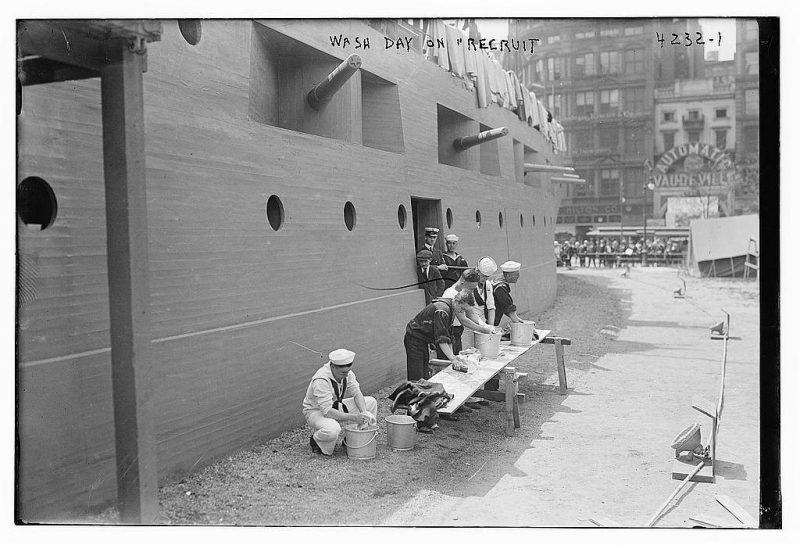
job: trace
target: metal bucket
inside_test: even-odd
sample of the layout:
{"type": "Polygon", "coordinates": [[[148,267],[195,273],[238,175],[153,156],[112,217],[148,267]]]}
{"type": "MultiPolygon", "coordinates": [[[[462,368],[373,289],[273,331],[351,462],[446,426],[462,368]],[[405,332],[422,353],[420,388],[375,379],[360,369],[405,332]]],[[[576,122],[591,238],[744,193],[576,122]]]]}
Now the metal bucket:
{"type": "Polygon", "coordinates": [[[377,437],[379,429],[377,425],[371,426],[365,429],[359,429],[357,425],[352,424],[345,427],[345,440],[347,447],[348,458],[357,459],[370,459],[376,456],[377,437]]]}
{"type": "Polygon", "coordinates": [[[475,332],[475,346],[480,352],[483,357],[497,357],[499,353],[500,343],[502,333],[490,334],[479,333],[475,332]]]}
{"type": "Polygon", "coordinates": [[[416,437],[417,429],[416,422],[412,417],[403,415],[391,415],[386,417],[387,429],[388,447],[396,451],[405,451],[413,449],[416,437]]]}
{"type": "Polygon", "coordinates": [[[516,346],[531,346],[533,334],[535,330],[535,323],[529,322],[515,323],[511,322],[510,344],[516,346]]]}

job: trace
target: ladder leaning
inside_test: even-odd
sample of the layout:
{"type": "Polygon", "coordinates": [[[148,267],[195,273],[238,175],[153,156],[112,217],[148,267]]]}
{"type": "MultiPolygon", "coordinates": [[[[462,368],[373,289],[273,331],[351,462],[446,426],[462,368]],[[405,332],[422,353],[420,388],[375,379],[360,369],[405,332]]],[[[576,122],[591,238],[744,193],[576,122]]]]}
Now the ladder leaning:
{"type": "Polygon", "coordinates": [[[759,261],[758,238],[750,237],[748,245],[748,249],[745,258],[744,267],[744,279],[749,279],[750,277],[751,271],[755,270],[756,279],[759,279],[759,261]]]}

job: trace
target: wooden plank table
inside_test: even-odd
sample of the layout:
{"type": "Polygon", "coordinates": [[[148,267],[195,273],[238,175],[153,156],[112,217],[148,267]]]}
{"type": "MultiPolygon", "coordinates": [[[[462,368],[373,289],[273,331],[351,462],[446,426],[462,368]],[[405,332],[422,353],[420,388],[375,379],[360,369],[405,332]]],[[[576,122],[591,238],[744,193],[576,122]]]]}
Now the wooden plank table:
{"type": "Polygon", "coordinates": [[[513,435],[514,428],[520,427],[517,391],[516,384],[516,370],[508,365],[531,348],[540,343],[550,334],[551,330],[536,330],[538,337],[530,346],[512,346],[509,341],[501,341],[499,355],[493,358],[482,357],[477,365],[470,364],[468,373],[454,371],[450,364],[427,380],[431,382],[442,384],[446,392],[455,396],[445,407],[438,410],[439,414],[452,414],[472,395],[496,401],[505,401],[507,421],[506,434],[513,435]],[[505,392],[495,391],[486,391],[481,389],[485,383],[502,371],[505,376],[505,392]]]}

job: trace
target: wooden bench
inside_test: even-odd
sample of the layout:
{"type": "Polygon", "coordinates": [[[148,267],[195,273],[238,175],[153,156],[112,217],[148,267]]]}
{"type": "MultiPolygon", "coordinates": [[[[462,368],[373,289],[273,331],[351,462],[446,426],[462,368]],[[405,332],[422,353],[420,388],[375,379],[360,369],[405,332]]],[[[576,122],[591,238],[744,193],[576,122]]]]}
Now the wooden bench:
{"type": "Polygon", "coordinates": [[[506,435],[512,436],[515,428],[520,428],[519,403],[524,400],[524,395],[518,392],[518,379],[526,377],[527,373],[517,373],[515,368],[509,366],[514,360],[538,344],[555,344],[556,362],[558,370],[561,395],[566,395],[567,387],[562,345],[571,345],[571,340],[560,337],[549,337],[551,330],[537,330],[538,339],[533,341],[529,347],[511,345],[509,341],[501,341],[499,355],[494,358],[481,358],[477,367],[471,366],[468,373],[453,371],[449,361],[432,359],[430,365],[442,369],[427,380],[442,384],[447,392],[454,396],[447,406],[437,411],[441,414],[451,414],[460,408],[472,396],[494,401],[505,402],[506,422],[506,435]],[[484,384],[499,374],[504,375],[505,391],[491,391],[483,389],[484,384]]]}

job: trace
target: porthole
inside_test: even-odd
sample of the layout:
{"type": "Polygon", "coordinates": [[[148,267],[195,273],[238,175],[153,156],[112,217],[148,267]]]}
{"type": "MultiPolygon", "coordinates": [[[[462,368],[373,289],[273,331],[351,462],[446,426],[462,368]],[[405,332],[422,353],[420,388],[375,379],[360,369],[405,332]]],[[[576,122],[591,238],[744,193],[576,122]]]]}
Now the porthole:
{"type": "Polygon", "coordinates": [[[180,19],[178,22],[179,29],[184,39],[191,45],[197,45],[200,41],[202,32],[201,25],[201,21],[198,19],[180,19]]]}
{"type": "Polygon", "coordinates": [[[524,228],[524,219],[522,214],[520,214],[520,227],[523,228],[524,228]]]}
{"type": "Polygon", "coordinates": [[[403,204],[400,204],[397,211],[398,221],[400,228],[403,229],[405,228],[406,220],[406,210],[403,204]]]}
{"type": "Polygon", "coordinates": [[[16,202],[18,217],[27,226],[34,227],[39,226],[41,231],[53,225],[57,215],[57,202],[55,194],[51,186],[44,180],[38,177],[26,177],[17,187],[16,202]]]}
{"type": "Polygon", "coordinates": [[[448,228],[452,228],[453,222],[453,216],[452,211],[449,207],[446,212],[446,219],[448,227],[448,228]]]}
{"type": "Polygon", "coordinates": [[[281,228],[284,221],[284,209],[280,198],[275,195],[273,195],[268,198],[266,208],[267,218],[272,230],[277,231],[281,228]]]}
{"type": "Polygon", "coordinates": [[[351,201],[347,201],[344,207],[344,221],[346,226],[349,231],[353,231],[356,225],[356,211],[354,206],[351,201]]]}
{"type": "Polygon", "coordinates": [[[503,226],[503,215],[501,211],[498,216],[499,226],[501,229],[503,226]]]}
{"type": "Polygon", "coordinates": [[[479,210],[476,210],[475,216],[475,220],[478,230],[481,226],[481,214],[479,210]]]}

